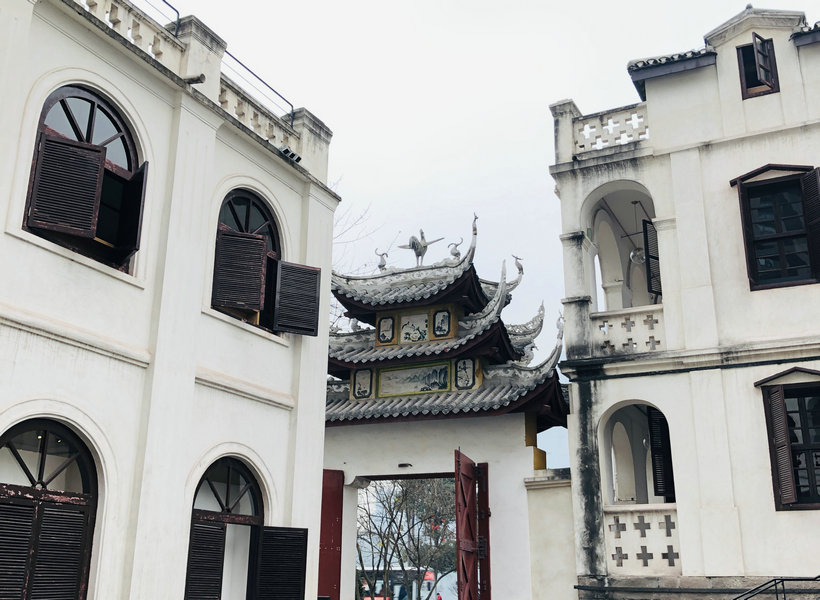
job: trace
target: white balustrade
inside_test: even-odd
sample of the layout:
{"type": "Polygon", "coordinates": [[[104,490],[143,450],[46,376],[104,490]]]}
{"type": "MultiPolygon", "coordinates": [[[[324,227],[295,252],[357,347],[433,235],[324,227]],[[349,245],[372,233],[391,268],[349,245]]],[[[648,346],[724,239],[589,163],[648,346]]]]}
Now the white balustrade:
{"type": "Polygon", "coordinates": [[[678,532],[679,528],[675,504],[644,504],[646,505],[611,506],[604,508],[604,532],[609,576],[644,576],[648,577],[667,576],[677,576],[681,574],[681,556],[678,532]]]}
{"type": "Polygon", "coordinates": [[[600,113],[573,118],[573,126],[576,154],[637,142],[649,138],[649,131],[645,102],[600,113]]]}
{"type": "Polygon", "coordinates": [[[603,356],[664,351],[666,347],[662,304],[638,307],[590,314],[590,336],[593,356],[603,356]]]}

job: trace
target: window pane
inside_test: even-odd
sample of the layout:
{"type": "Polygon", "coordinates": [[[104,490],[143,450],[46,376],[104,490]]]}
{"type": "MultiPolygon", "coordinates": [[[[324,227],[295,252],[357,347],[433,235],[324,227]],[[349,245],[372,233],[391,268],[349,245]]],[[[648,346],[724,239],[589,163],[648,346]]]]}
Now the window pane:
{"type": "Polygon", "coordinates": [[[78,449],[74,445],[69,443],[56,433],[49,433],[44,475],[44,481],[52,480],[46,485],[47,489],[83,493],[83,484],[78,464],[75,460],[55,477],[55,472],[63,465],[66,459],[76,454],[78,449]]]}
{"type": "Polygon", "coordinates": [[[232,201],[238,220],[238,231],[242,232],[246,232],[245,224],[247,220],[248,206],[248,198],[236,197],[232,201]]]}
{"type": "Polygon", "coordinates": [[[49,111],[45,119],[45,124],[67,138],[73,140],[77,140],[77,137],[69,121],[61,104],[57,102],[49,111]]]}
{"type": "Polygon", "coordinates": [[[194,504],[194,508],[197,509],[220,512],[221,508],[212,491],[207,481],[203,481],[197,493],[194,504]]]}
{"type": "MultiPolygon", "coordinates": [[[[267,221],[266,217],[258,207],[254,204],[251,209],[249,225],[248,232],[252,233],[256,233],[267,221]]],[[[263,234],[263,231],[259,231],[258,233],[263,234]]]]}
{"type": "Polygon", "coordinates": [[[39,453],[40,442],[44,432],[39,430],[37,431],[32,430],[24,432],[14,437],[11,441],[17,450],[32,475],[36,478],[38,473],[38,468],[40,452],[39,453]]]}
{"type": "Polygon", "coordinates": [[[8,448],[5,446],[0,449],[0,483],[4,483],[25,486],[29,486],[30,482],[19,463],[8,448]]]}
{"type": "Polygon", "coordinates": [[[229,203],[224,203],[220,211],[219,218],[219,223],[226,225],[231,228],[238,231],[240,229],[240,225],[236,221],[230,208],[229,203]]]}
{"type": "Polygon", "coordinates": [[[226,531],[221,599],[246,599],[246,591],[250,550],[251,532],[251,527],[237,524],[227,524],[226,531]]]}
{"type": "Polygon", "coordinates": [[[65,99],[84,137],[86,134],[92,105],[89,101],[81,98],[72,97],[65,99]]]}
{"type": "Polygon", "coordinates": [[[119,132],[111,119],[98,106],[96,110],[94,129],[92,133],[91,143],[99,145],[119,132]]]}
{"type": "Polygon", "coordinates": [[[128,159],[124,139],[121,137],[114,140],[106,146],[106,160],[111,162],[127,170],[128,170],[132,167],[128,163],[128,159]]]}

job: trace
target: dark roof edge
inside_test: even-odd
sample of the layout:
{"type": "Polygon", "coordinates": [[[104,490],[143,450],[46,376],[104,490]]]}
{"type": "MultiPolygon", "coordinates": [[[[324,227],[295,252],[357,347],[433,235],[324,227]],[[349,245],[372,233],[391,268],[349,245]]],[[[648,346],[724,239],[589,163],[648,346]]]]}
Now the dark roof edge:
{"type": "Polygon", "coordinates": [[[811,30],[805,31],[800,31],[793,33],[791,37],[796,47],[799,47],[820,42],[820,22],[817,22],[811,30]]]}
{"type": "Polygon", "coordinates": [[[716,57],[717,53],[713,50],[703,50],[700,54],[690,57],[673,61],[656,64],[639,65],[631,63],[628,67],[629,74],[642,100],[646,101],[645,84],[645,80],[713,65],[716,63],[716,57]]]}

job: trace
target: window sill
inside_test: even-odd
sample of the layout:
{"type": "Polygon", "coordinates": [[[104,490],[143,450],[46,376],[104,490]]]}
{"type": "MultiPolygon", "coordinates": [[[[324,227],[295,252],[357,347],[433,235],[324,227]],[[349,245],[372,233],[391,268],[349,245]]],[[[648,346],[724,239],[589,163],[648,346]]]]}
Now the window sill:
{"type": "Polygon", "coordinates": [[[131,274],[123,272],[78,253],[23,230],[7,230],[6,233],[24,242],[29,243],[71,261],[90,268],[103,274],[114,278],[140,289],[145,289],[145,282],[131,274]]]}
{"type": "Polygon", "coordinates": [[[750,291],[756,291],[801,286],[819,283],[817,279],[804,279],[802,280],[796,280],[792,281],[757,284],[750,282],[750,291]]]}
{"type": "Polygon", "coordinates": [[[201,313],[205,315],[232,326],[237,327],[243,330],[279,344],[287,348],[291,345],[288,339],[283,335],[278,335],[220,312],[210,307],[204,307],[201,313]]]}

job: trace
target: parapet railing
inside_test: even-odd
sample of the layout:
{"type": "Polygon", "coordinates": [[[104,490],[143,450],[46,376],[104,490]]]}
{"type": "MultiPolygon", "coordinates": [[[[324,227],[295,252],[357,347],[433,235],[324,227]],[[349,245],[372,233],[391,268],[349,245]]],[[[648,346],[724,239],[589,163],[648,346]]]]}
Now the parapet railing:
{"type": "Polygon", "coordinates": [[[594,356],[605,356],[666,351],[665,329],[662,305],[656,304],[590,314],[590,337],[593,345],[592,352],[594,356]]]}
{"type": "Polygon", "coordinates": [[[644,140],[649,138],[649,129],[645,102],[589,115],[583,115],[573,119],[573,126],[575,154],[623,145],[644,140]]]}
{"type": "Polygon", "coordinates": [[[774,578],[735,597],[733,600],[747,600],[764,593],[768,595],[774,594],[775,600],[787,600],[786,591],[787,593],[786,583],[811,582],[816,582],[820,581],[820,575],[814,578],[792,577],[788,577],[774,578]]]}
{"type": "MultiPolygon", "coordinates": [[[[181,77],[185,45],[176,38],[179,26],[179,11],[165,0],[159,0],[168,8],[164,11],[149,0],[71,0],[99,19],[173,73],[181,77]],[[156,19],[164,19],[172,21],[166,27],[156,19]]],[[[223,108],[257,133],[267,139],[280,141],[288,136],[286,131],[275,132],[282,127],[279,119],[284,119],[293,127],[294,105],[226,49],[222,62],[222,77],[219,101],[223,108]]]]}

